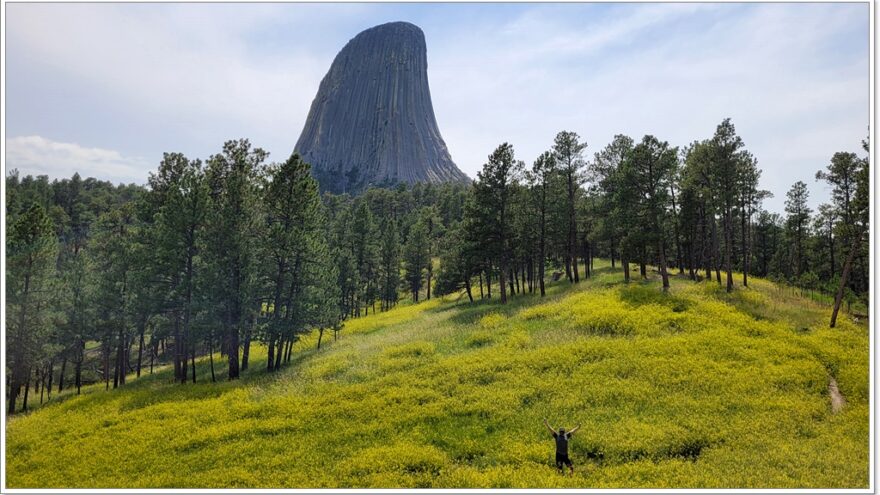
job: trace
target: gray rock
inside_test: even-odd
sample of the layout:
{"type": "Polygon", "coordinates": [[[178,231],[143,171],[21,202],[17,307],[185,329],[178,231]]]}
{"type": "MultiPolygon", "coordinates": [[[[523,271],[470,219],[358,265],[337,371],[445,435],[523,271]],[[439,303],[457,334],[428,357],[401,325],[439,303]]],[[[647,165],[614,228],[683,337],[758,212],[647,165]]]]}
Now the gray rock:
{"type": "Polygon", "coordinates": [[[419,27],[405,22],[392,22],[365,30],[348,42],[335,58],[328,72],[321,82],[304,127],[295,148],[313,168],[313,173],[324,191],[356,193],[371,185],[385,186],[397,183],[470,181],[453,162],[437,126],[428,86],[425,36],[419,27]]]}

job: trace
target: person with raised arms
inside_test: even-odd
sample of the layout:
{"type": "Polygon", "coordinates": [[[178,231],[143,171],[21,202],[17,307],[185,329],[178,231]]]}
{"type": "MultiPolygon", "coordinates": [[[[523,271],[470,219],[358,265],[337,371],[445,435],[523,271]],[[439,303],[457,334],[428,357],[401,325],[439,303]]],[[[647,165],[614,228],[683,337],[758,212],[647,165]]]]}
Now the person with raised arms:
{"type": "Polygon", "coordinates": [[[559,428],[558,431],[550,426],[546,418],[544,420],[544,424],[551,433],[556,443],[556,466],[560,473],[563,473],[563,466],[566,465],[570,468],[570,475],[573,476],[573,464],[568,455],[568,447],[569,441],[575,432],[580,428],[580,424],[567,432],[565,428],[559,428]]]}

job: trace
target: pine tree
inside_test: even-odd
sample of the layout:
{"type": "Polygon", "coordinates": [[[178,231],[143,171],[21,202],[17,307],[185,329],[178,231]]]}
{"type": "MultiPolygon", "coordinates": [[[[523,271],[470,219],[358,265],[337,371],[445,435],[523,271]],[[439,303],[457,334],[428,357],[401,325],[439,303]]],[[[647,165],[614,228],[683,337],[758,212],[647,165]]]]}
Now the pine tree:
{"type": "Polygon", "coordinates": [[[555,155],[548,151],[539,156],[533,164],[529,177],[536,197],[535,201],[537,212],[538,234],[537,275],[541,297],[545,297],[545,267],[548,254],[548,236],[547,227],[550,204],[550,197],[553,192],[551,188],[553,179],[558,172],[557,169],[555,155]]]}
{"type": "Polygon", "coordinates": [[[478,226],[483,245],[491,263],[499,268],[499,282],[501,303],[507,303],[507,282],[511,247],[509,243],[510,228],[511,228],[509,215],[510,203],[514,188],[524,167],[523,163],[515,160],[513,146],[503,142],[488,158],[487,162],[478,174],[478,178],[474,185],[474,207],[470,213],[475,219],[474,225],[478,226]]]}
{"type": "MultiPolygon", "coordinates": [[[[15,217],[8,229],[6,260],[6,339],[7,365],[10,371],[8,399],[8,414],[15,414],[17,397],[22,386],[28,383],[33,369],[40,357],[42,348],[48,337],[48,324],[52,311],[54,290],[53,277],[58,248],[53,225],[42,205],[34,204],[23,213],[15,217]]],[[[25,400],[22,409],[28,408],[25,400]]]]}
{"type": "MultiPolygon", "coordinates": [[[[854,260],[860,250],[863,239],[870,231],[870,160],[866,157],[859,160],[859,167],[855,174],[855,191],[851,199],[853,225],[850,236],[851,240],[846,260],[843,267],[839,285],[835,298],[834,306],[830,322],[830,327],[835,328],[837,318],[854,260]]],[[[866,152],[869,150],[867,141],[863,141],[863,147],[866,152]]],[[[837,196],[839,201],[842,196],[837,196]]]]}
{"type": "Polygon", "coordinates": [[[787,214],[786,225],[786,234],[789,241],[791,250],[789,275],[791,280],[797,280],[806,269],[807,258],[804,250],[808,232],[811,209],[807,206],[808,196],[807,186],[803,181],[797,181],[788,192],[785,204],[785,210],[787,214]]]}
{"type": "Polygon", "coordinates": [[[103,359],[103,376],[105,383],[105,388],[109,388],[110,376],[113,373],[113,388],[125,383],[125,353],[133,328],[131,319],[133,292],[134,253],[137,228],[134,205],[128,204],[121,208],[107,212],[99,219],[90,249],[92,273],[93,296],[97,319],[96,327],[102,343],[103,359]],[[110,371],[110,359],[115,347],[114,370],[110,371]]]}
{"type": "MultiPolygon", "coordinates": [[[[208,213],[208,193],[200,160],[190,160],[180,153],[166,153],[156,173],[150,175],[149,182],[151,190],[145,199],[146,206],[143,212],[144,222],[151,222],[146,237],[149,278],[160,282],[157,292],[164,294],[161,311],[169,315],[174,324],[175,352],[174,360],[175,378],[183,384],[187,381],[188,360],[194,360],[195,342],[192,329],[196,294],[197,258],[208,213]]],[[[145,323],[142,316],[139,320],[140,327],[145,323]]]]}
{"type": "MultiPolygon", "coordinates": [[[[618,173],[620,166],[632,150],[634,144],[632,139],[625,135],[615,135],[611,143],[602,150],[596,153],[589,169],[591,178],[599,195],[599,202],[597,206],[597,234],[608,241],[612,268],[615,263],[615,255],[619,254],[622,263],[629,259],[621,249],[621,241],[627,234],[624,226],[627,220],[625,195],[618,194],[620,177],[618,173]]],[[[628,278],[628,263],[624,264],[625,274],[628,278]]]]}
{"type": "Polygon", "coordinates": [[[728,117],[719,124],[711,141],[712,151],[712,171],[714,187],[713,191],[722,216],[724,253],[723,258],[724,267],[726,272],[726,291],[733,291],[732,261],[733,237],[733,214],[740,180],[741,164],[748,162],[741,156],[742,140],[736,133],[735,128],[728,117]]]}
{"type": "Polygon", "coordinates": [[[853,225],[853,200],[856,192],[859,172],[861,165],[861,161],[855,153],[847,152],[837,152],[833,156],[825,171],[817,171],[816,180],[822,180],[828,183],[832,188],[832,199],[838,215],[842,221],[840,225],[844,242],[849,240],[849,231],[853,225]]]}
{"type": "Polygon", "coordinates": [[[771,192],[758,189],[761,172],[757,165],[757,161],[751,153],[741,152],[739,158],[738,185],[738,197],[741,222],[741,236],[743,260],[742,266],[743,280],[743,286],[748,287],[748,276],[751,271],[752,249],[752,240],[751,236],[752,226],[752,217],[755,211],[759,209],[762,201],[767,198],[772,196],[771,192]]]}
{"type": "Polygon", "coordinates": [[[474,269],[471,257],[469,253],[470,249],[464,238],[464,232],[461,224],[457,224],[448,230],[441,243],[440,267],[436,280],[436,293],[440,295],[452,294],[464,288],[470,302],[474,302],[471,284],[474,269]]]}
{"type": "Polygon", "coordinates": [[[665,226],[669,217],[669,195],[670,185],[678,165],[676,148],[670,148],[667,142],[661,142],[653,136],[645,136],[639,144],[635,146],[621,166],[621,189],[627,192],[631,200],[631,211],[639,220],[639,228],[629,236],[635,243],[642,244],[642,248],[647,251],[652,245],[656,247],[664,291],[669,288],[666,251],[665,226]]]}
{"type": "Polygon", "coordinates": [[[380,254],[381,260],[379,277],[381,304],[383,310],[387,310],[396,305],[398,298],[398,288],[400,284],[400,274],[401,254],[397,222],[393,218],[384,217],[380,224],[381,237],[382,237],[380,254]]]}
{"type": "Polygon", "coordinates": [[[218,320],[222,325],[225,335],[224,347],[229,360],[228,379],[237,379],[240,373],[239,361],[240,337],[244,336],[247,342],[247,333],[251,327],[253,314],[257,311],[259,302],[256,293],[256,274],[255,243],[260,237],[259,230],[262,224],[258,209],[259,193],[257,178],[261,172],[267,153],[261,149],[252,147],[247,140],[225,142],[222,153],[210,157],[206,170],[206,179],[210,197],[209,203],[209,214],[206,224],[204,251],[210,277],[207,286],[212,288],[209,295],[218,320]]]}
{"type": "Polygon", "coordinates": [[[717,213],[719,209],[716,191],[717,187],[713,164],[714,148],[711,141],[706,140],[692,143],[686,150],[684,167],[681,174],[682,178],[682,192],[692,204],[688,205],[698,220],[698,224],[692,226],[695,230],[694,236],[695,240],[693,249],[697,250],[696,261],[697,268],[705,270],[705,278],[711,280],[712,276],[712,270],[715,269],[717,282],[721,284],[719,246],[717,236],[717,213]],[[700,245],[698,251],[696,245],[700,245]]]}
{"type": "Polygon", "coordinates": [[[565,180],[567,196],[565,209],[567,213],[566,270],[569,281],[579,282],[577,252],[577,227],[576,212],[577,192],[583,180],[582,171],[585,165],[582,154],[587,147],[587,142],[581,143],[578,133],[568,131],[560,131],[554,141],[553,152],[560,171],[565,180]]]}
{"type": "Polygon", "coordinates": [[[351,238],[353,253],[358,275],[356,314],[359,315],[361,306],[368,313],[369,309],[374,303],[378,296],[378,277],[379,251],[378,232],[373,215],[365,198],[361,197],[356,201],[351,226],[351,238]]]}
{"type": "Polygon", "coordinates": [[[262,202],[265,218],[265,228],[261,230],[263,237],[260,247],[266,265],[261,275],[265,278],[263,283],[264,329],[260,336],[268,348],[267,370],[272,371],[280,368],[282,353],[295,338],[295,330],[305,328],[308,317],[306,309],[300,303],[310,289],[306,284],[304,273],[311,273],[311,263],[325,264],[329,255],[324,245],[318,253],[317,239],[324,239],[324,233],[319,222],[320,202],[317,183],[310,175],[310,168],[298,154],[294,154],[282,164],[269,167],[262,202]]]}
{"type": "Polygon", "coordinates": [[[427,227],[421,217],[411,228],[406,243],[404,259],[405,279],[414,302],[418,302],[420,291],[425,281],[425,274],[427,266],[430,261],[428,250],[428,240],[427,227]]]}

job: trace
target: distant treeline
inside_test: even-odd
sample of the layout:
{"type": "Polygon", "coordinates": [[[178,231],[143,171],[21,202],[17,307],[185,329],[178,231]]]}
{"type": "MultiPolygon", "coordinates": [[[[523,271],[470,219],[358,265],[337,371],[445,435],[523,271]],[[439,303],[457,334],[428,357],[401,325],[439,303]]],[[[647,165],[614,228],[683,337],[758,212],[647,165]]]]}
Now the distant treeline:
{"type": "Polygon", "coordinates": [[[276,370],[291,359],[293,345],[304,332],[337,333],[346,319],[392,308],[404,293],[413,300],[462,291],[471,299],[492,297],[493,288],[502,302],[518,294],[543,293],[546,279],[565,278],[573,284],[591,275],[592,259],[603,256],[622,269],[622,280],[629,281],[633,264],[644,278],[650,266],[658,270],[666,288],[672,271],[695,280],[711,279],[734,290],[733,270],[741,273],[743,287],[752,274],[835,295],[834,319],[842,301],[868,300],[868,159],[852,153],[836,153],[816,178],[832,186],[834,200],[814,213],[807,207],[806,184],[797,181],[787,193],[785,216],[763,210],[760,203],[771,193],[757,189],[760,170],[728,119],[719,124],[713,137],[678,149],[650,135],[637,142],[621,134],[588,161],[585,144],[576,133],[563,131],[531,167],[515,159],[513,147],[505,142],[492,153],[472,186],[420,184],[373,188],[358,196],[321,194],[308,166],[296,153],[283,163],[266,163],[267,153],[244,140],[231,141],[204,162],[174,153],[166,154],[146,186],[119,186],[78,175],[62,180],[9,174],[6,178],[7,278],[6,303],[8,412],[26,408],[30,390],[50,398],[52,389],[81,388],[86,350],[98,346],[100,359],[96,370],[107,388],[124,386],[127,374],[165,357],[173,363],[177,382],[196,381],[196,356],[206,356],[214,380],[214,351],[226,357],[230,380],[248,368],[250,344],[257,340],[268,347],[267,370],[276,370]]]}

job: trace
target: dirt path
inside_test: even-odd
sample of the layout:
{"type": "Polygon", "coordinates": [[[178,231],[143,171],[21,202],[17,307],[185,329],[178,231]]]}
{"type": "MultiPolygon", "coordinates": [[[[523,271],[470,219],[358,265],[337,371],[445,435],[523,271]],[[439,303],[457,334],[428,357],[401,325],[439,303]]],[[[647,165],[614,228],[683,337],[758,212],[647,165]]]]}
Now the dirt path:
{"type": "Polygon", "coordinates": [[[836,414],[846,405],[846,401],[840,392],[835,378],[831,376],[828,388],[830,397],[831,399],[832,413],[836,414]]]}

